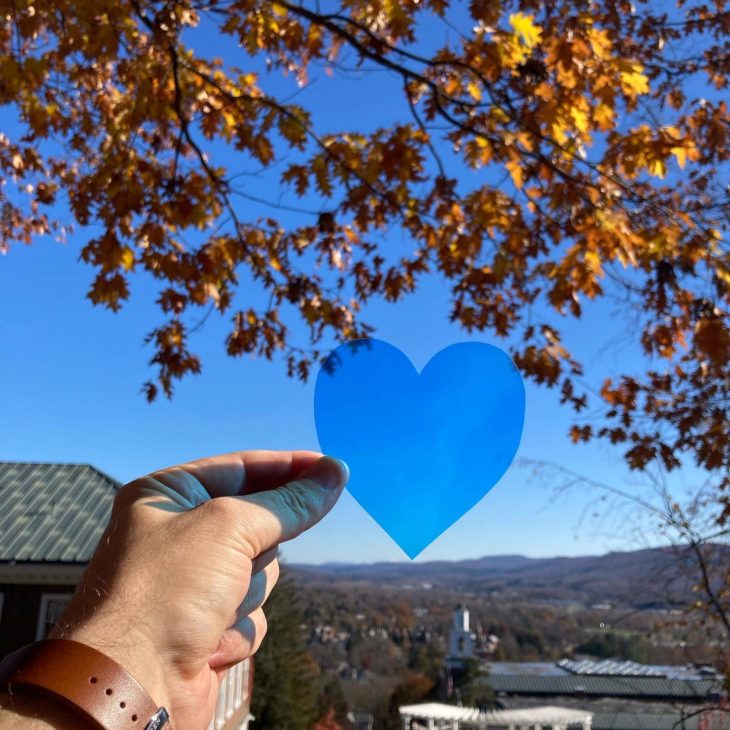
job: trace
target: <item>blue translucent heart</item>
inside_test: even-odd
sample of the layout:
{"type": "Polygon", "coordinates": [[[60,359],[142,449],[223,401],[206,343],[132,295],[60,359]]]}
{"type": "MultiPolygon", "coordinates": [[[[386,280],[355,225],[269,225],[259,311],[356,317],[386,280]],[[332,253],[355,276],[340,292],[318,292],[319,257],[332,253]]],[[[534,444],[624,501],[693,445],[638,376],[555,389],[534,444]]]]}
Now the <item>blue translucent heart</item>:
{"type": "Polygon", "coordinates": [[[523,429],[525,397],[521,376],[508,355],[496,347],[481,343],[461,343],[450,346],[433,356],[420,375],[409,360],[399,349],[382,341],[369,339],[345,343],[332,352],[318,374],[315,390],[315,420],[321,451],[346,460],[352,473],[347,489],[412,559],[469,510],[499,481],[515,456],[523,429]]]}

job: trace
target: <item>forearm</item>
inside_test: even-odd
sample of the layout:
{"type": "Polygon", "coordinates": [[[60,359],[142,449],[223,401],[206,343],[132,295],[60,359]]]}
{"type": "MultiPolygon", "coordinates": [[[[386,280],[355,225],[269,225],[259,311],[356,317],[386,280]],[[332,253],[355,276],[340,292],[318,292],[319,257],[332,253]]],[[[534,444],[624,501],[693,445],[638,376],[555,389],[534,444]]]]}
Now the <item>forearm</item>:
{"type": "Polygon", "coordinates": [[[15,692],[12,696],[7,693],[0,693],[0,730],[85,730],[89,727],[78,714],[65,707],[59,702],[36,693],[25,693],[15,692]]]}

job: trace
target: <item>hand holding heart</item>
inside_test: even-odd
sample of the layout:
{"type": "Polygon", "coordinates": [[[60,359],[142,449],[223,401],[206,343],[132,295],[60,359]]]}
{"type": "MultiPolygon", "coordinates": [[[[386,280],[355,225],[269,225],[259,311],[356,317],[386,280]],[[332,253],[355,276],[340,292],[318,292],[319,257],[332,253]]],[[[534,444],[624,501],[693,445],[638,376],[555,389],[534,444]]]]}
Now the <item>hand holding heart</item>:
{"type": "Polygon", "coordinates": [[[172,716],[172,727],[187,730],[207,729],[214,712],[220,683],[229,667],[256,652],[267,630],[263,606],[278,577],[277,545],[293,538],[323,518],[335,504],[347,479],[347,467],[339,461],[314,452],[245,451],[209,458],[158,471],[122,487],[117,494],[109,524],[56,634],[90,645],[119,662],[139,681],[159,706],[164,704],[172,716]]]}

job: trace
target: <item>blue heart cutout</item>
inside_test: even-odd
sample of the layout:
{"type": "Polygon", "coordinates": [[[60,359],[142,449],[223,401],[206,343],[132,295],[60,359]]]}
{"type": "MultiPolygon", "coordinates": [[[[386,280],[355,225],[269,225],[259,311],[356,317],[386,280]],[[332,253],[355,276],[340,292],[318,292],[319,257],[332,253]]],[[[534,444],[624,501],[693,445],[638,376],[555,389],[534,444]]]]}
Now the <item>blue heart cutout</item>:
{"type": "Polygon", "coordinates": [[[525,393],[521,375],[508,355],[497,347],[483,343],[458,343],[439,351],[420,373],[398,348],[374,338],[346,342],[335,349],[325,361],[316,379],[314,403],[316,429],[322,452],[344,459],[352,469],[348,490],[360,504],[412,559],[477,503],[503,476],[518,450],[524,421],[525,393]]]}

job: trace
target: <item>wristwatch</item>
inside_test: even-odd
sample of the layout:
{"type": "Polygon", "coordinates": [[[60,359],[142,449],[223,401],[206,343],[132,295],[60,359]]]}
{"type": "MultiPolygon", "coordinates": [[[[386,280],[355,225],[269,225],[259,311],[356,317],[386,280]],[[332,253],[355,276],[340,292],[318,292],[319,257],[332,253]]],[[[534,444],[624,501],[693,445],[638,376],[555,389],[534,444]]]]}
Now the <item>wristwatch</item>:
{"type": "Polygon", "coordinates": [[[159,730],[169,724],[169,716],[165,707],[158,707],[141,685],[119,664],[104,654],[82,643],[65,639],[46,639],[26,646],[7,656],[0,666],[0,691],[31,691],[52,697],[85,718],[91,726],[100,730],[159,730]]]}

